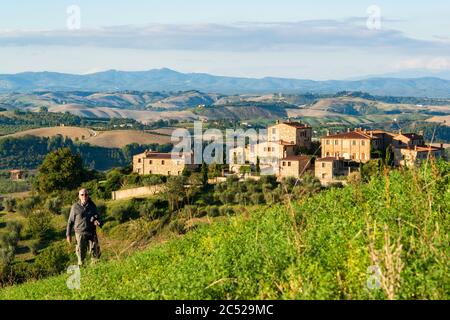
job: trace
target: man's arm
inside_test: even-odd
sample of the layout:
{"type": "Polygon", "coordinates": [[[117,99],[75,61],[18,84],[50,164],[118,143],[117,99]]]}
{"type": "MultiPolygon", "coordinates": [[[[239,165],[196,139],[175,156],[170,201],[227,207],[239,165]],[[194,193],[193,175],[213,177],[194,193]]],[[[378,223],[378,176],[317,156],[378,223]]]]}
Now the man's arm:
{"type": "Polygon", "coordinates": [[[94,222],[96,226],[101,227],[102,227],[103,224],[101,215],[100,214],[98,211],[97,206],[93,203],[92,203],[93,205],[96,218],[96,222],[94,222]]]}
{"type": "Polygon", "coordinates": [[[71,233],[74,223],[75,217],[74,206],[72,206],[70,212],[67,224],[66,233],[66,237],[68,242],[70,243],[71,241],[71,233]]]}

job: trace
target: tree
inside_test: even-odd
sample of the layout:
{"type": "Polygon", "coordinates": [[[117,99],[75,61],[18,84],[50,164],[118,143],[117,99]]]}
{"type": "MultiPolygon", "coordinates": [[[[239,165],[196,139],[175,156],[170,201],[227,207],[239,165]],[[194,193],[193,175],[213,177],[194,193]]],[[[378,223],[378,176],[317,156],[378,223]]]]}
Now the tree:
{"type": "Polygon", "coordinates": [[[36,180],[37,188],[40,192],[49,193],[60,190],[71,190],[80,186],[84,179],[85,173],[80,155],[72,153],[70,149],[66,148],[57,150],[47,155],[42,164],[39,168],[37,178],[36,180]]]}
{"type": "Polygon", "coordinates": [[[261,158],[257,157],[256,166],[256,174],[259,176],[261,172],[260,163],[260,159],[261,158]]]}
{"type": "Polygon", "coordinates": [[[208,168],[205,162],[203,160],[201,168],[202,183],[204,187],[208,184],[208,168]]]}

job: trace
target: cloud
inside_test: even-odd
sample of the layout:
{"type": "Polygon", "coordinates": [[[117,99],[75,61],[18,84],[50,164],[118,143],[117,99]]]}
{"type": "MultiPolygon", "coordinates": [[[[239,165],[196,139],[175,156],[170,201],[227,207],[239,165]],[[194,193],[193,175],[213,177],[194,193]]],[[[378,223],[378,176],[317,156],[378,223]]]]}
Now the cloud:
{"type": "Polygon", "coordinates": [[[445,57],[435,57],[431,58],[412,58],[403,60],[396,64],[395,68],[400,70],[419,69],[424,69],[432,71],[436,71],[449,70],[450,68],[450,59],[445,57]]]}
{"type": "Polygon", "coordinates": [[[68,30],[48,30],[34,31],[8,30],[0,31],[0,47],[12,46],[49,45],[72,46],[90,46],[112,48],[145,49],[155,50],[246,51],[270,50],[277,51],[309,49],[313,48],[344,49],[351,49],[356,48],[374,51],[383,50],[392,50],[406,52],[437,52],[450,49],[450,44],[442,41],[420,40],[409,37],[397,30],[390,29],[372,30],[367,29],[361,18],[351,18],[343,21],[331,20],[310,20],[295,22],[269,23],[202,24],[153,24],[142,26],[131,25],[115,26],[92,29],[68,30]]]}

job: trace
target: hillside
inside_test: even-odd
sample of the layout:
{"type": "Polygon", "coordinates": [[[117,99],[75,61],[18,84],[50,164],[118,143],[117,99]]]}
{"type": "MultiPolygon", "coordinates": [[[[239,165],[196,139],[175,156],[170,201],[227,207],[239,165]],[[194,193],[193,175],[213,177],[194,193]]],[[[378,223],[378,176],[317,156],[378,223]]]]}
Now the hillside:
{"type": "Polygon", "coordinates": [[[121,148],[129,144],[135,143],[144,145],[156,143],[161,144],[171,143],[171,138],[167,135],[149,133],[136,130],[122,130],[100,131],[95,131],[87,128],[75,127],[50,127],[48,128],[43,128],[27,130],[1,137],[1,138],[22,137],[28,135],[40,137],[53,137],[57,135],[67,136],[73,140],[77,139],[83,142],[89,143],[90,145],[108,148],[121,148]]]}
{"type": "Polygon", "coordinates": [[[205,224],[190,232],[182,238],[159,244],[122,260],[100,264],[81,270],[81,290],[68,290],[66,284],[67,274],[0,290],[0,299],[303,299],[449,299],[450,282],[447,274],[450,264],[448,254],[450,227],[448,216],[450,212],[450,165],[443,162],[417,170],[383,171],[365,183],[356,182],[342,189],[333,188],[312,196],[306,196],[292,205],[260,206],[211,225],[205,224]],[[380,269],[379,288],[371,271],[375,268],[380,269]]]}
{"type": "Polygon", "coordinates": [[[73,140],[77,139],[84,140],[88,139],[96,134],[93,130],[87,129],[89,128],[58,126],[60,127],[47,127],[27,130],[12,134],[0,137],[2,138],[17,137],[22,137],[28,135],[40,137],[52,137],[57,135],[61,135],[64,137],[68,137],[73,140]]]}
{"type": "Polygon", "coordinates": [[[155,143],[162,144],[171,143],[171,137],[166,135],[155,134],[134,130],[114,130],[112,131],[100,132],[94,137],[89,138],[86,142],[92,145],[109,148],[121,148],[125,146],[130,144],[135,143],[142,145],[146,145],[155,143]]]}
{"type": "Polygon", "coordinates": [[[227,94],[246,93],[271,93],[276,92],[291,93],[305,92],[333,94],[343,90],[356,91],[362,91],[377,95],[387,95],[425,97],[450,97],[450,81],[438,78],[427,77],[406,79],[400,78],[372,78],[352,81],[338,80],[317,81],[268,77],[259,79],[251,78],[217,76],[201,73],[181,73],[165,68],[146,71],[130,72],[113,70],[84,75],[78,75],[49,72],[27,72],[9,75],[5,74],[0,75],[0,92],[63,91],[113,91],[128,90],[151,91],[177,91],[198,90],[206,92],[219,92],[227,94]]]}

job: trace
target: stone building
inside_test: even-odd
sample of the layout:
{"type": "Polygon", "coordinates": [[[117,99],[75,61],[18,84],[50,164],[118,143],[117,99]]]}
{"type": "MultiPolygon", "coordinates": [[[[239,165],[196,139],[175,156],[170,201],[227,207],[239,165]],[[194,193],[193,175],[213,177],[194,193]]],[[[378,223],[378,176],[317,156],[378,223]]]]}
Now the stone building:
{"type": "Polygon", "coordinates": [[[192,154],[185,154],[181,156],[169,153],[159,153],[155,152],[145,151],[144,153],[133,156],[133,172],[137,173],[141,175],[155,174],[173,176],[177,176],[181,175],[184,169],[193,170],[198,166],[192,163],[194,160],[192,154]]]}
{"type": "Polygon", "coordinates": [[[283,122],[277,121],[275,125],[268,127],[268,141],[282,141],[293,144],[298,147],[309,149],[311,146],[312,131],[312,127],[306,124],[295,122],[287,121],[289,122],[283,122]]]}
{"type": "Polygon", "coordinates": [[[10,175],[10,180],[13,181],[19,181],[25,179],[25,171],[21,170],[11,170],[9,171],[10,175]]]}
{"type": "Polygon", "coordinates": [[[321,138],[321,152],[322,158],[338,157],[359,162],[368,162],[371,158],[371,150],[381,144],[382,142],[378,135],[376,135],[357,129],[354,131],[350,131],[331,135],[327,134],[327,136],[321,138]]]}
{"type": "Polygon", "coordinates": [[[420,165],[421,162],[426,161],[431,158],[436,159],[440,159],[443,155],[443,148],[441,148],[430,146],[419,146],[415,145],[414,147],[401,147],[393,149],[394,153],[394,165],[399,166],[406,166],[410,167],[420,165]]]}
{"type": "Polygon", "coordinates": [[[342,182],[350,173],[359,170],[358,163],[354,161],[336,157],[326,157],[322,158],[316,159],[314,169],[315,175],[320,181],[322,185],[328,185],[332,183],[338,182],[342,182]]]}
{"type": "Polygon", "coordinates": [[[297,178],[302,176],[307,173],[314,173],[314,164],[312,156],[301,155],[299,156],[288,156],[281,159],[279,167],[278,177],[283,178],[289,177],[293,177],[297,178]]]}

